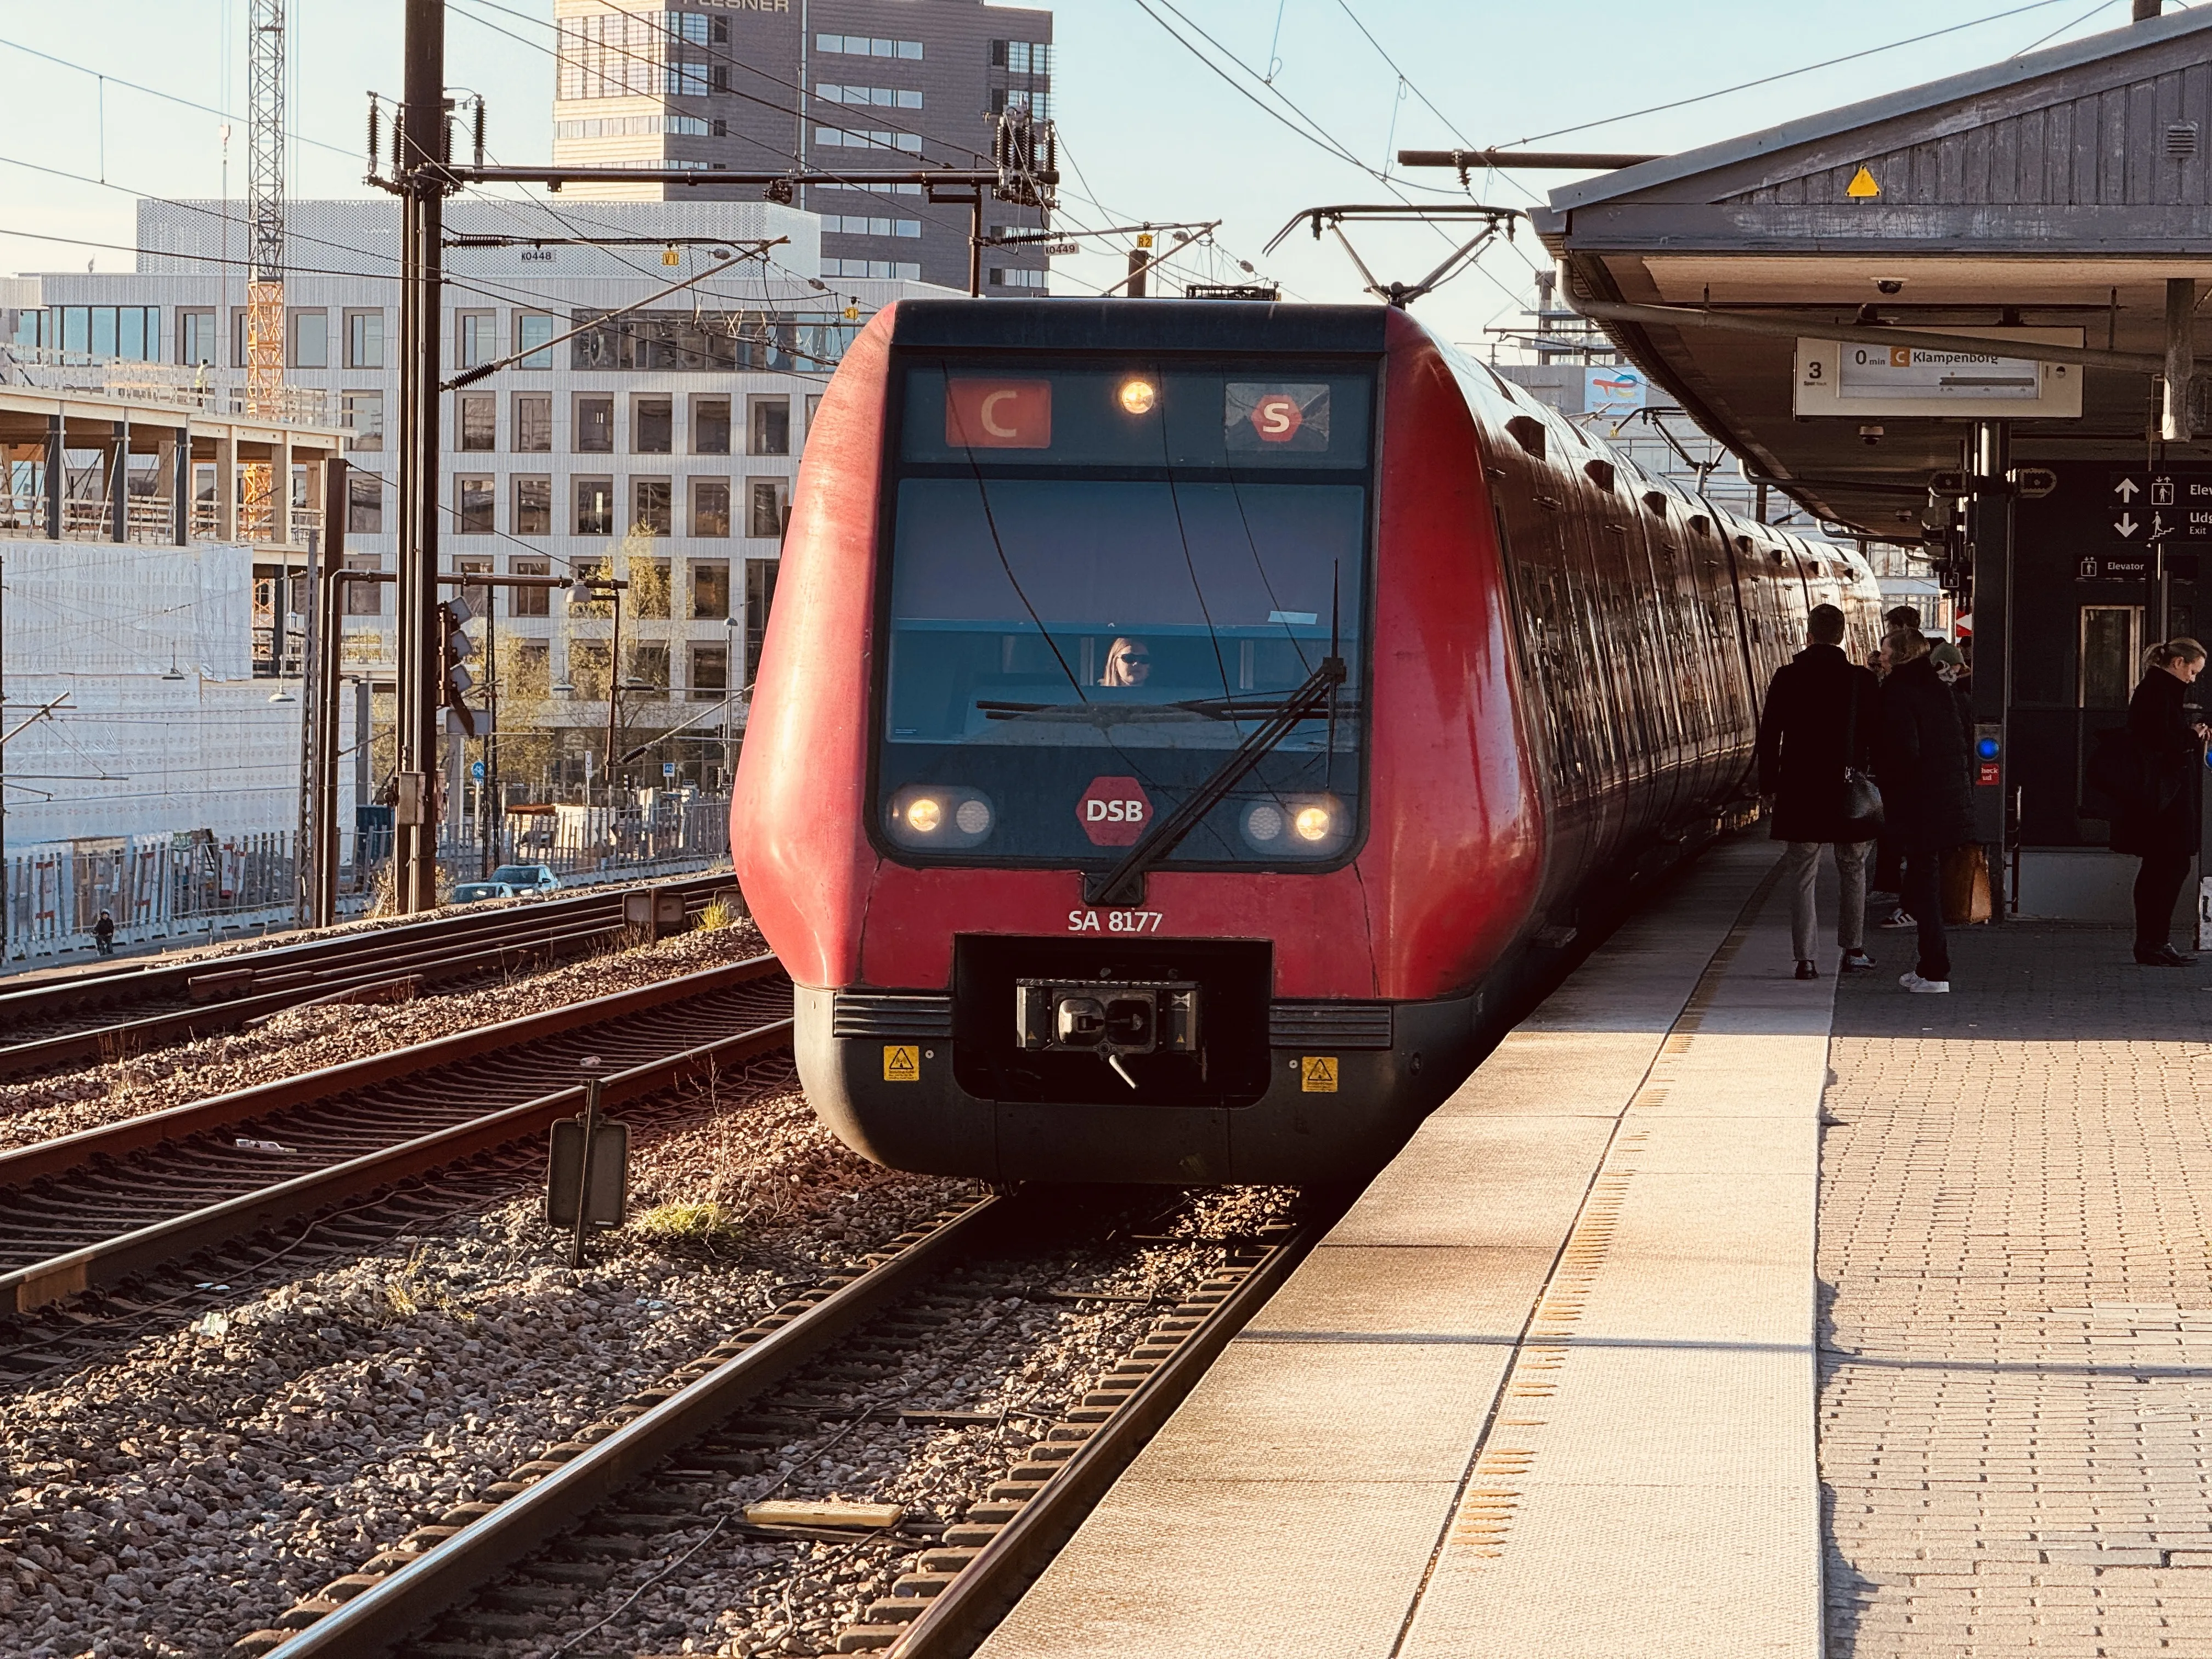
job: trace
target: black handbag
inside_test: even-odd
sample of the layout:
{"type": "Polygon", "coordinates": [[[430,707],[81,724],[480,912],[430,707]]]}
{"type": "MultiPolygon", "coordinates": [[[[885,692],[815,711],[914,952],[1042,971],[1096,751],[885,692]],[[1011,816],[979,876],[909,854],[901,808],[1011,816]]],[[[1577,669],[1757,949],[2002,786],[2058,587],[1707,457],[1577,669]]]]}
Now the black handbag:
{"type": "Polygon", "coordinates": [[[1846,729],[1843,799],[1844,841],[1863,842],[1877,840],[1884,823],[1885,808],[1880,789],[1869,774],[1849,763],[1855,752],[1857,701],[1855,684],[1851,689],[1846,729]]]}

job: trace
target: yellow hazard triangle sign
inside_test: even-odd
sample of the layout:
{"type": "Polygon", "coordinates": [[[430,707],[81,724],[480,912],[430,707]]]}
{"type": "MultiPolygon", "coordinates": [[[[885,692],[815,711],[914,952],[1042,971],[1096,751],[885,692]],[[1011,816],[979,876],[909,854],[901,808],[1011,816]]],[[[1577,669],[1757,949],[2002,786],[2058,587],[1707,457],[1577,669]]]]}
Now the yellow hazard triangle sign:
{"type": "Polygon", "coordinates": [[[1870,199],[1880,196],[1881,187],[1867,166],[1861,165],[1846,186],[1846,195],[1852,199],[1870,199]]]}

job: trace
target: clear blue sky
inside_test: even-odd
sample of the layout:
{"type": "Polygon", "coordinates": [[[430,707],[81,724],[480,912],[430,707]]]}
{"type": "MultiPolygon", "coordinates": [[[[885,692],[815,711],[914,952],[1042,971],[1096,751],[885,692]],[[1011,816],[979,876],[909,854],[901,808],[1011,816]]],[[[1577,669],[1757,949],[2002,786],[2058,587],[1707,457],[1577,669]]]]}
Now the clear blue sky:
{"type": "MultiPolygon", "coordinates": [[[[1272,234],[1304,205],[1390,199],[1384,184],[1266,114],[1237,88],[1268,101],[1261,75],[1332,141],[1378,171],[1395,147],[1510,144],[1571,127],[1550,144],[1668,152],[2010,57],[2037,44],[2126,26],[2127,0],[1856,0],[1851,6],[1704,0],[1660,7],[1646,0],[1172,0],[1146,1],[1191,40],[1200,28],[1219,43],[1224,82],[1133,0],[1074,0],[1056,8],[1055,82],[1069,218],[1086,224],[1221,219],[1222,276],[1246,259],[1304,299],[1357,298],[1357,280],[1340,250],[1301,233],[1271,258],[1260,252],[1272,234]],[[1634,118],[1602,120],[1965,23],[1973,27],[1806,74],[1634,118]]],[[[246,0],[0,0],[0,156],[109,181],[111,189],[0,164],[0,271],[130,267],[128,252],[30,240],[23,232],[128,244],[134,192],[212,197],[223,189],[221,119],[26,56],[25,46],[222,110],[243,108],[246,0]]],[[[365,92],[398,88],[399,0],[292,0],[292,124],[309,143],[295,145],[294,192],[302,196],[359,196],[365,92]]],[[[489,98],[492,147],[503,161],[543,160],[550,149],[551,58],[486,26],[550,43],[548,30],[467,0],[453,0],[448,79],[489,98]]],[[[1523,303],[1534,246],[1525,234],[1419,309],[1453,337],[1469,340],[1523,303]]],[[[1418,276],[1445,250],[1432,230],[1370,231],[1370,261],[1385,276],[1418,276]]],[[[1114,280],[1122,267],[1120,252],[1054,263],[1060,292],[1114,280]]],[[[1523,206],[1559,175],[1476,180],[1480,200],[1523,206]]],[[[230,136],[230,191],[244,189],[243,120],[230,136]]],[[[499,0],[532,18],[550,19],[550,0],[499,0]]]]}

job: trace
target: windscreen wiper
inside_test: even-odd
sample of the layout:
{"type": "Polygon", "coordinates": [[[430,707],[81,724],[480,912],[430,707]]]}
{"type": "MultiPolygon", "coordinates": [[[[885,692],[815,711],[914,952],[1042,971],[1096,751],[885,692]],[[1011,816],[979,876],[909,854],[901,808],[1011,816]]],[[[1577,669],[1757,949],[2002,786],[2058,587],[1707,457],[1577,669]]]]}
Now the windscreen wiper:
{"type": "Polygon", "coordinates": [[[1300,723],[1330,707],[1348,674],[1342,658],[1333,653],[1322,659],[1310,678],[1279,705],[1269,719],[1248,734],[1234,752],[1170,815],[1156,820],[1117,865],[1103,874],[1086,874],[1084,890],[1086,904],[1130,905],[1143,901],[1145,872],[1164,858],[1300,723]]]}

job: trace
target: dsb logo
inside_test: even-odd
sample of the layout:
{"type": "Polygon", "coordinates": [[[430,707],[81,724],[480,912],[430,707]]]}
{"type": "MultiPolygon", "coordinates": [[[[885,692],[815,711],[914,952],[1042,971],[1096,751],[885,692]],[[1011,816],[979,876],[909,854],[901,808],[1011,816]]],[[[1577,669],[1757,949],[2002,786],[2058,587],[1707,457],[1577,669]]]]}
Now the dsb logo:
{"type": "Polygon", "coordinates": [[[1137,842],[1151,817],[1149,799],[1137,779],[1124,777],[1103,777],[1094,780],[1077,800],[1077,817],[1091,842],[1101,846],[1128,846],[1137,842]]]}

